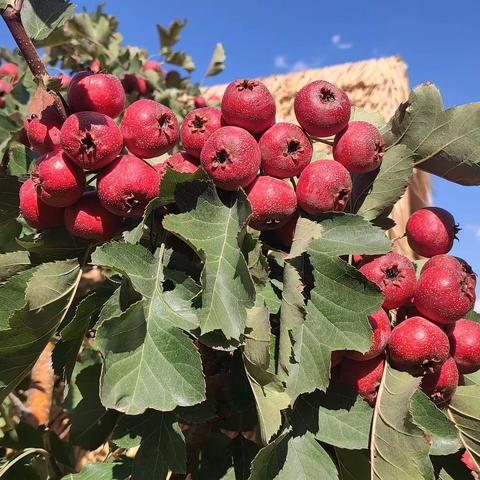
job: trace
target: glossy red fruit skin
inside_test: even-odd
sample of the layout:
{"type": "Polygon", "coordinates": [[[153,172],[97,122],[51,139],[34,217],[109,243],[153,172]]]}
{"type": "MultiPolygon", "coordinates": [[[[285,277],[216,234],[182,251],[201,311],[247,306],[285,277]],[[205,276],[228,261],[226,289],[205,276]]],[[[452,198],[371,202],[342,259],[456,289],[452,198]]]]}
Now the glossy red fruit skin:
{"type": "Polygon", "coordinates": [[[102,204],[107,210],[116,215],[126,217],[141,217],[147,204],[158,195],[159,189],[159,179],[158,172],[150,165],[144,161],[132,155],[121,155],[106,168],[100,172],[97,181],[97,190],[99,199],[102,204]]]}
{"type": "Polygon", "coordinates": [[[216,186],[222,189],[233,191],[239,188],[248,186],[256,177],[260,167],[261,157],[260,150],[256,141],[252,135],[247,131],[238,127],[229,126],[222,127],[211,134],[202,149],[200,158],[202,166],[207,173],[212,179],[216,186]]]}
{"type": "Polygon", "coordinates": [[[390,337],[391,331],[390,321],[386,313],[382,308],[376,312],[368,316],[369,323],[372,329],[372,343],[370,348],[366,353],[362,353],[354,351],[345,351],[344,356],[351,359],[359,361],[366,361],[381,355],[384,351],[388,343],[390,337]]]}
{"type": "Polygon", "coordinates": [[[384,300],[382,307],[387,310],[398,308],[410,302],[414,294],[416,285],[416,275],[414,267],[411,261],[404,256],[394,252],[390,252],[382,256],[367,260],[359,269],[362,274],[369,280],[375,283],[381,290],[384,295],[384,300]]]}
{"type": "Polygon", "coordinates": [[[440,407],[443,406],[450,401],[458,385],[459,379],[459,372],[456,364],[453,358],[449,357],[436,372],[425,374],[420,385],[420,389],[427,395],[428,395],[433,402],[440,407]]]}
{"type": "Polygon", "coordinates": [[[76,73],[72,79],[69,86],[67,94],[68,103],[72,112],[76,112],[91,111],[101,113],[113,118],[117,117],[124,109],[126,99],[124,90],[120,81],[113,75],[101,73],[95,73],[88,71],[76,73]]]}
{"type": "Polygon", "coordinates": [[[248,131],[253,134],[261,134],[275,123],[276,109],[275,100],[267,88],[262,82],[255,80],[242,79],[231,82],[226,89],[221,104],[221,109],[223,117],[227,125],[240,127],[248,131]]]}
{"type": "Polygon", "coordinates": [[[344,129],[347,125],[349,121],[351,112],[351,105],[347,95],[344,91],[332,84],[323,80],[319,80],[310,83],[304,86],[297,94],[294,101],[294,109],[297,120],[302,127],[311,135],[318,137],[328,137],[334,135],[344,129]]]}
{"type": "Polygon", "coordinates": [[[469,451],[465,450],[461,458],[461,460],[465,465],[468,469],[474,472],[479,472],[479,469],[473,459],[469,451]]]}
{"type": "Polygon", "coordinates": [[[114,160],[120,152],[123,147],[123,139],[120,130],[114,121],[109,117],[103,114],[95,112],[81,112],[71,115],[66,119],[61,129],[60,142],[62,148],[72,161],[85,170],[97,170],[104,167],[114,160]]]}
{"type": "Polygon", "coordinates": [[[297,185],[296,191],[299,206],[306,212],[311,215],[318,215],[325,212],[334,211],[343,211],[345,207],[352,190],[352,183],[351,178],[347,170],[340,164],[332,160],[318,160],[308,165],[301,173],[297,185]]]}
{"type": "Polygon", "coordinates": [[[477,281],[477,277],[472,268],[466,261],[461,258],[444,254],[432,257],[424,264],[422,268],[421,273],[422,274],[431,268],[440,267],[457,269],[467,275],[473,286],[475,288],[477,281]]]}
{"type": "Polygon", "coordinates": [[[418,254],[425,257],[432,257],[436,255],[446,254],[451,250],[458,228],[455,223],[454,217],[447,211],[441,208],[435,207],[428,207],[416,211],[410,217],[406,225],[406,234],[408,242],[411,248],[418,254]]]}
{"type": "Polygon", "coordinates": [[[215,131],[222,127],[223,124],[221,111],[213,107],[205,107],[190,111],[185,117],[182,123],[180,131],[181,140],[186,152],[196,158],[200,158],[201,151],[208,137],[215,131]]]}
{"type": "Polygon", "coordinates": [[[1,79],[0,80],[0,108],[4,108],[5,107],[6,101],[5,96],[9,94],[13,88],[12,84],[9,83],[1,79]]]}
{"type": "Polygon", "coordinates": [[[179,127],[177,119],[173,111],[167,107],[159,103],[149,99],[140,99],[130,105],[125,111],[120,127],[124,138],[125,145],[131,153],[141,158],[152,158],[163,154],[171,150],[176,144],[179,138],[179,127]]]}
{"type": "Polygon", "coordinates": [[[413,303],[418,310],[425,316],[431,320],[443,324],[450,324],[461,318],[474,307],[476,297],[475,294],[475,286],[472,281],[470,276],[462,271],[456,269],[439,267],[429,268],[429,269],[421,274],[417,284],[413,303]]]}
{"type": "Polygon", "coordinates": [[[194,98],[194,105],[196,109],[201,108],[207,107],[208,105],[204,97],[202,96],[197,96],[195,97],[194,98]]]}
{"type": "Polygon", "coordinates": [[[151,86],[147,80],[138,75],[126,73],[121,83],[122,83],[124,89],[126,93],[130,93],[135,92],[142,96],[146,96],[150,95],[152,90],[151,86]]]}
{"type": "Polygon", "coordinates": [[[459,372],[463,374],[473,373],[480,369],[480,323],[465,319],[461,319],[456,321],[448,334],[451,347],[451,354],[457,364],[459,372]]]}
{"type": "Polygon", "coordinates": [[[362,398],[364,398],[372,408],[375,404],[379,387],[381,383],[385,363],[383,355],[366,361],[358,361],[346,359],[341,363],[339,377],[341,382],[354,388],[362,398]]]}
{"type": "Polygon", "coordinates": [[[27,136],[31,146],[34,150],[40,153],[46,153],[60,149],[60,133],[63,122],[54,106],[50,105],[42,112],[41,117],[33,116],[28,119],[27,136]]]}
{"type": "Polygon", "coordinates": [[[23,184],[20,189],[19,195],[20,205],[20,213],[30,227],[41,230],[57,227],[63,225],[64,221],[63,217],[64,209],[50,206],[41,201],[37,194],[35,186],[32,180],[28,179],[23,184]]]}
{"type": "Polygon", "coordinates": [[[264,173],[271,176],[283,179],[298,176],[310,162],[312,158],[313,150],[312,144],[310,140],[301,128],[293,124],[287,123],[277,123],[267,130],[261,137],[259,141],[259,145],[262,157],[261,167],[264,173]]]}
{"type": "Polygon", "coordinates": [[[166,172],[167,166],[178,172],[183,173],[195,173],[198,169],[199,165],[197,159],[188,154],[184,152],[179,152],[166,159],[164,162],[154,165],[154,169],[158,172],[159,178],[162,179],[166,172]]]}
{"type": "Polygon", "coordinates": [[[410,317],[394,327],[391,334],[388,346],[389,355],[391,363],[396,369],[409,372],[413,375],[420,375],[438,370],[442,364],[446,361],[449,355],[450,346],[448,338],[445,332],[438,326],[428,320],[421,317],[410,317]]]}
{"type": "Polygon", "coordinates": [[[144,63],[142,67],[143,71],[154,71],[160,74],[165,74],[165,72],[162,66],[159,62],[153,60],[149,60],[144,63]]]}
{"type": "Polygon", "coordinates": [[[10,83],[16,83],[18,80],[19,76],[18,67],[17,65],[13,63],[8,62],[1,65],[0,66],[0,78],[6,77],[10,77],[11,80],[10,83]]]}
{"type": "Polygon", "coordinates": [[[37,162],[31,176],[40,199],[48,205],[61,208],[69,206],[79,200],[85,190],[86,184],[86,179],[83,170],[77,165],[71,161],[62,150],[57,152],[52,152],[41,157],[37,162]]]}
{"type": "Polygon", "coordinates": [[[88,240],[107,241],[113,238],[120,228],[122,222],[122,218],[113,214],[105,209],[100,202],[95,192],[86,192],[78,202],[65,209],[65,225],[69,232],[74,236],[88,240]]]}
{"type": "Polygon", "coordinates": [[[359,121],[354,121],[349,123],[347,127],[336,135],[333,147],[333,153],[334,159],[343,165],[349,172],[356,173],[366,173],[377,169],[380,165],[384,155],[385,147],[383,138],[377,128],[373,125],[367,122],[359,121]]]}
{"type": "Polygon", "coordinates": [[[291,185],[277,178],[266,176],[259,176],[247,187],[247,197],[252,209],[249,225],[253,228],[260,231],[271,230],[284,226],[292,217],[295,213],[297,208],[297,199],[294,191],[291,185]]]}

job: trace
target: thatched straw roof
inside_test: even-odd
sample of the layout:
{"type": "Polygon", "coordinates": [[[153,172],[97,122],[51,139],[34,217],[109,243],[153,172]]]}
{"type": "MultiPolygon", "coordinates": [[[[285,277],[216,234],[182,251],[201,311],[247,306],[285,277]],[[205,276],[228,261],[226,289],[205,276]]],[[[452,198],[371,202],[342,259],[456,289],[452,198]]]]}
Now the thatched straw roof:
{"type": "MultiPolygon", "coordinates": [[[[277,102],[277,120],[295,122],[295,117],[293,111],[293,99],[297,91],[306,84],[314,80],[323,79],[335,84],[346,91],[353,105],[372,111],[380,112],[385,119],[389,119],[399,104],[408,98],[409,90],[409,83],[407,73],[407,65],[398,57],[388,57],[316,69],[312,69],[280,75],[269,76],[261,79],[271,91],[277,102]]],[[[430,203],[430,184],[428,175],[423,172],[416,171],[411,181],[409,189],[402,199],[397,203],[391,215],[397,225],[391,232],[391,238],[401,237],[405,230],[405,224],[409,216],[413,211],[430,203]]],[[[226,84],[206,88],[204,94],[207,99],[213,96],[222,97],[226,84]]],[[[396,247],[413,257],[414,255],[404,239],[396,242],[396,247]]],[[[317,143],[318,149],[323,147],[317,143]]]]}

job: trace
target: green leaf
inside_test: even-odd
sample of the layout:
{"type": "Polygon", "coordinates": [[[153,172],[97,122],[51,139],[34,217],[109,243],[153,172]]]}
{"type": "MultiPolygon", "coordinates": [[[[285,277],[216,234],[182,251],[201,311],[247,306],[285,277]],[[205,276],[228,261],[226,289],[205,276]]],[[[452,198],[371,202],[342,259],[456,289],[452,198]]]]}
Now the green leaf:
{"type": "Polygon", "coordinates": [[[214,76],[218,74],[224,70],[225,66],[224,62],[226,58],[223,46],[221,43],[217,43],[215,47],[205,76],[208,77],[214,76]]]}
{"type": "MultiPolygon", "coordinates": [[[[346,349],[364,352],[368,350],[371,344],[371,330],[367,317],[379,309],[383,298],[377,287],[366,279],[358,270],[338,258],[309,250],[308,254],[313,271],[314,287],[311,291],[306,307],[307,314],[304,323],[292,329],[294,343],[293,350],[296,361],[290,367],[290,375],[287,382],[289,394],[293,396],[310,392],[316,389],[325,390],[328,385],[330,374],[330,358],[333,351],[346,349]]],[[[311,247],[316,248],[315,240],[311,247]]],[[[296,259],[288,261],[295,263],[296,259]]]]}
{"type": "Polygon", "coordinates": [[[448,455],[457,452],[461,447],[457,431],[454,424],[451,422],[443,411],[438,409],[434,403],[421,391],[417,390],[413,395],[411,399],[409,410],[412,422],[420,428],[431,437],[430,455],[448,455]]]}
{"type": "Polygon", "coordinates": [[[10,147],[8,153],[9,160],[8,161],[8,174],[16,176],[26,175],[30,174],[33,169],[34,164],[39,155],[32,150],[21,144],[15,144],[10,147]]]}
{"type": "Polygon", "coordinates": [[[12,176],[2,176],[0,179],[0,195],[2,199],[0,203],[0,221],[5,222],[3,221],[15,219],[19,214],[19,190],[21,185],[16,177],[12,176]]]}
{"type": "Polygon", "coordinates": [[[303,432],[308,431],[314,434],[316,439],[334,446],[347,449],[368,449],[371,422],[373,410],[352,388],[339,384],[332,384],[326,393],[317,392],[300,396],[295,403],[292,422],[295,431],[303,432]]]}
{"type": "Polygon", "coordinates": [[[404,145],[395,145],[386,152],[379,170],[368,174],[358,175],[353,176],[354,184],[351,202],[352,204],[351,209],[368,220],[373,220],[382,215],[388,215],[396,202],[402,197],[406,190],[409,181],[413,173],[414,159],[414,155],[412,151],[404,145]]]}
{"type": "Polygon", "coordinates": [[[132,415],[142,413],[148,408],[154,408],[158,410],[173,410],[177,405],[186,406],[192,405],[205,401],[205,384],[199,355],[191,340],[176,326],[179,315],[166,303],[163,292],[163,282],[164,278],[161,249],[154,256],[142,246],[114,242],[101,246],[92,254],[92,262],[113,269],[128,278],[136,291],[142,295],[142,299],[129,307],[122,314],[103,320],[97,331],[96,346],[103,353],[104,365],[101,393],[102,403],[108,408],[112,408],[132,415]]]}
{"type": "Polygon", "coordinates": [[[352,113],[351,111],[350,121],[362,121],[370,123],[380,129],[380,128],[385,126],[385,120],[381,114],[377,112],[371,112],[359,107],[352,107],[352,113]]]}
{"type": "Polygon", "coordinates": [[[441,94],[432,83],[425,83],[412,91],[408,100],[400,105],[387,127],[389,131],[384,134],[387,145],[402,144],[414,152],[416,156],[415,167],[442,177],[446,179],[464,185],[480,185],[480,103],[473,103],[454,107],[444,110],[441,94]]]}
{"type": "MultiPolygon", "coordinates": [[[[31,369],[42,351],[64,318],[71,304],[81,277],[81,269],[76,259],[62,262],[46,263],[36,269],[26,285],[23,295],[23,305],[15,310],[8,318],[8,328],[0,332],[0,399],[4,398],[23,378],[31,369]]],[[[0,287],[0,292],[9,287],[16,277],[12,277],[4,286],[0,287]]],[[[16,295],[17,306],[20,305],[22,292],[18,291],[16,295]]],[[[19,274],[26,278],[31,270],[19,274]]]]}
{"type": "Polygon", "coordinates": [[[421,378],[416,378],[405,372],[400,372],[391,368],[387,363],[377,398],[371,436],[371,458],[372,480],[380,479],[385,480],[418,480],[433,479],[433,469],[429,457],[429,445],[421,429],[416,426],[410,419],[409,410],[411,399],[420,384],[421,378]]]}
{"type": "Polygon", "coordinates": [[[338,479],[338,473],[332,460],[310,432],[304,435],[295,437],[288,433],[278,436],[276,440],[259,451],[252,463],[251,474],[248,480],[290,480],[295,479],[302,480],[323,479],[334,480],[338,479]]]}
{"type": "Polygon", "coordinates": [[[195,69],[195,65],[193,62],[192,57],[184,52],[180,52],[169,52],[165,57],[165,62],[168,64],[180,66],[189,72],[193,72],[195,69]]]}
{"type": "Polygon", "coordinates": [[[63,25],[74,13],[75,5],[63,0],[51,0],[40,2],[30,0],[26,0],[21,11],[22,22],[29,37],[34,41],[40,41],[45,39],[57,28],[63,25]]]}
{"type": "Polygon", "coordinates": [[[369,453],[367,450],[351,450],[336,448],[335,451],[338,463],[340,480],[370,480],[371,478],[370,472],[369,453]]]}
{"type": "Polygon", "coordinates": [[[131,472],[127,465],[118,462],[114,463],[88,463],[79,473],[66,475],[61,478],[61,480],[122,480],[128,477],[131,472]]]}
{"type": "Polygon", "coordinates": [[[220,330],[227,339],[239,339],[244,330],[247,314],[246,309],[253,306],[255,295],[255,289],[244,257],[239,247],[242,243],[247,220],[250,214],[250,206],[244,192],[222,192],[221,199],[212,183],[198,182],[194,184],[189,184],[178,199],[177,205],[182,213],[175,215],[168,215],[163,222],[164,228],[178,236],[195,250],[204,263],[201,281],[202,285],[201,308],[198,312],[202,334],[220,330]]]}
{"type": "Polygon", "coordinates": [[[0,255],[0,282],[5,281],[13,275],[23,270],[30,268],[31,266],[30,258],[28,252],[22,251],[17,251],[0,255]]]}
{"type": "Polygon", "coordinates": [[[168,28],[166,28],[160,25],[157,25],[157,30],[159,37],[162,55],[165,51],[169,51],[179,40],[181,31],[187,24],[187,19],[182,21],[177,19],[172,22],[168,28]]]}

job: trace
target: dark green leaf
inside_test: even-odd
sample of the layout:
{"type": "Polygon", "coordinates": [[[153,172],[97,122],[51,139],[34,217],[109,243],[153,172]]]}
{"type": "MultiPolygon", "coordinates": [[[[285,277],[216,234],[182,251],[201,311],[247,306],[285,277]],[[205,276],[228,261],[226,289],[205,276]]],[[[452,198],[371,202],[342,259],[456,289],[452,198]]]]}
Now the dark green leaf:
{"type": "Polygon", "coordinates": [[[366,450],[351,450],[336,448],[335,451],[338,463],[340,480],[371,480],[369,457],[369,452],[366,450]]]}
{"type": "Polygon", "coordinates": [[[13,275],[23,270],[25,270],[31,267],[31,264],[28,252],[22,251],[17,251],[0,255],[0,283],[6,280],[13,275]]]}
{"type": "Polygon", "coordinates": [[[23,145],[19,144],[15,144],[9,149],[8,153],[9,157],[8,166],[8,174],[17,176],[26,175],[30,174],[33,169],[34,163],[38,155],[32,150],[23,145]]]}

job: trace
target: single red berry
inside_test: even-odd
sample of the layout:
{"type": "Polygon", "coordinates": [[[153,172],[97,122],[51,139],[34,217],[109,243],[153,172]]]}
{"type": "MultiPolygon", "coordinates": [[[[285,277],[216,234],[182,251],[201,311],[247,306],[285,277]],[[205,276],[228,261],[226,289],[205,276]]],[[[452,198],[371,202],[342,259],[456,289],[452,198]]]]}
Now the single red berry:
{"type": "Polygon", "coordinates": [[[245,187],[252,183],[258,173],[260,167],[261,157],[260,151],[257,143],[253,136],[243,128],[228,126],[219,129],[212,133],[206,141],[204,147],[202,148],[200,160],[204,169],[218,187],[225,190],[236,190],[241,187],[245,187]]]}
{"type": "Polygon", "coordinates": [[[301,173],[298,181],[296,190],[299,206],[306,212],[311,215],[318,215],[325,212],[334,211],[343,211],[350,196],[352,189],[352,183],[350,175],[346,169],[340,164],[332,160],[319,160],[308,165],[301,173]]]}
{"type": "Polygon", "coordinates": [[[152,88],[150,84],[147,80],[142,77],[138,75],[126,73],[121,83],[126,93],[132,93],[134,92],[141,96],[147,96],[151,94],[152,88]]]}
{"type": "Polygon", "coordinates": [[[297,199],[294,191],[291,185],[277,178],[266,176],[258,176],[247,189],[247,196],[252,208],[252,212],[249,224],[252,228],[262,231],[279,228],[287,223],[292,217],[296,211],[297,207],[297,199]]]}
{"type": "Polygon", "coordinates": [[[50,206],[45,203],[38,197],[34,183],[31,179],[27,179],[22,185],[19,192],[20,213],[30,227],[40,230],[47,229],[63,225],[64,221],[63,217],[64,213],[64,209],[50,206]]]}
{"type": "Polygon", "coordinates": [[[207,139],[213,132],[217,130],[223,125],[221,113],[219,109],[212,107],[204,107],[189,112],[185,117],[182,123],[180,133],[183,146],[188,153],[196,158],[200,158],[201,151],[207,139]]]}
{"type": "Polygon", "coordinates": [[[459,230],[452,215],[447,211],[441,208],[435,207],[428,207],[416,211],[410,217],[406,225],[406,234],[408,242],[411,248],[418,254],[425,257],[432,257],[436,255],[445,254],[449,252],[453,245],[453,242],[459,230]]]}
{"type": "Polygon", "coordinates": [[[318,137],[328,137],[334,135],[345,128],[349,122],[351,111],[351,107],[350,102],[346,93],[334,85],[323,80],[319,80],[310,83],[304,86],[297,94],[294,101],[294,109],[297,120],[302,127],[311,135],[318,137]]]}
{"type": "Polygon", "coordinates": [[[421,317],[411,317],[401,323],[393,328],[388,345],[388,349],[391,362],[394,367],[399,370],[406,371],[414,375],[422,375],[428,372],[433,372],[439,369],[442,364],[446,361],[449,355],[450,346],[446,333],[439,327],[433,323],[421,317]]]}
{"type": "Polygon", "coordinates": [[[115,76],[107,74],[84,71],[76,74],[72,79],[69,86],[67,94],[68,103],[72,112],[78,112],[91,111],[101,113],[113,118],[117,117],[124,109],[126,97],[122,84],[115,76]]]}
{"type": "Polygon", "coordinates": [[[375,405],[379,387],[382,379],[385,363],[383,355],[366,361],[357,361],[349,359],[345,359],[341,364],[339,377],[341,382],[354,388],[362,398],[364,398],[372,407],[375,405]]]}
{"type": "Polygon", "coordinates": [[[201,108],[207,107],[208,105],[204,97],[202,96],[197,96],[195,97],[194,98],[194,105],[196,109],[201,108]]]}
{"type": "Polygon", "coordinates": [[[343,361],[344,357],[343,351],[333,351],[331,354],[331,369],[333,369],[336,367],[343,361]]]}
{"type": "Polygon", "coordinates": [[[144,63],[142,69],[143,67],[143,71],[154,71],[158,73],[163,75],[165,74],[164,70],[162,66],[159,62],[153,60],[149,60],[144,63]]]}
{"type": "Polygon", "coordinates": [[[121,122],[121,129],[125,142],[125,146],[129,149],[131,153],[141,158],[151,158],[162,155],[172,149],[176,144],[179,138],[179,127],[177,119],[173,111],[167,107],[157,102],[147,99],[141,99],[131,104],[125,111],[124,116],[121,122]]]}
{"type": "Polygon", "coordinates": [[[109,117],[101,113],[87,111],[70,115],[65,121],[61,129],[61,145],[63,149],[74,162],[81,167],[87,170],[97,170],[107,165],[114,160],[121,150],[123,146],[123,139],[120,130],[114,121],[109,117]]]}
{"type": "Polygon", "coordinates": [[[45,153],[60,149],[60,133],[63,122],[56,109],[52,104],[44,110],[39,117],[35,115],[31,116],[28,120],[27,135],[31,146],[36,152],[45,153]]]}
{"type": "Polygon", "coordinates": [[[66,227],[72,235],[81,238],[90,240],[107,241],[113,238],[120,228],[122,222],[122,218],[113,214],[105,209],[100,202],[95,192],[86,192],[78,202],[65,209],[65,223],[66,227]]]}
{"type": "Polygon", "coordinates": [[[372,343],[369,350],[365,353],[362,353],[354,351],[345,351],[344,353],[345,357],[359,361],[364,361],[381,355],[384,351],[389,341],[391,330],[390,321],[386,313],[382,308],[376,312],[368,316],[369,323],[372,329],[372,343]]]}
{"type": "Polygon", "coordinates": [[[254,134],[262,133],[275,123],[276,107],[274,98],[264,84],[257,80],[251,80],[245,79],[231,82],[227,87],[224,94],[221,105],[221,109],[224,120],[228,125],[240,127],[254,134]]]}
{"type": "Polygon", "coordinates": [[[480,369],[480,323],[465,319],[461,319],[456,321],[452,328],[448,334],[450,340],[451,350],[451,354],[457,364],[459,372],[463,374],[473,373],[480,369]]]}
{"type": "Polygon", "coordinates": [[[159,189],[159,179],[157,171],[150,165],[146,162],[132,155],[121,155],[106,168],[99,173],[97,181],[97,186],[98,196],[103,206],[113,214],[125,217],[141,217],[147,204],[158,195],[159,189]]]}
{"type": "Polygon", "coordinates": [[[342,164],[349,172],[356,173],[366,173],[377,169],[380,165],[382,161],[385,149],[384,141],[378,129],[373,125],[367,122],[361,121],[354,121],[349,123],[347,127],[336,135],[333,147],[333,153],[334,159],[342,164]]]}
{"type": "Polygon", "coordinates": [[[13,63],[8,62],[3,64],[0,67],[0,78],[8,77],[10,81],[10,83],[14,83],[13,84],[17,82],[19,77],[18,67],[17,65],[13,63]]]}
{"type": "Polygon", "coordinates": [[[167,166],[178,172],[183,173],[194,173],[199,169],[198,160],[184,152],[179,152],[166,159],[164,162],[154,165],[155,170],[157,171],[161,180],[166,172],[167,166]]]}
{"type": "Polygon", "coordinates": [[[80,199],[86,187],[86,181],[84,172],[80,167],[71,161],[63,151],[48,153],[38,159],[31,176],[39,197],[42,201],[51,206],[58,207],[66,207],[71,205],[80,199]]]}
{"type": "Polygon", "coordinates": [[[438,370],[432,373],[426,373],[422,380],[420,387],[423,392],[430,397],[433,402],[439,406],[443,406],[450,401],[458,385],[459,379],[459,372],[456,364],[453,358],[449,357],[441,366],[438,370]]]}
{"type": "Polygon", "coordinates": [[[12,84],[9,83],[4,80],[0,79],[0,108],[4,108],[6,104],[6,96],[11,92],[13,88],[12,84]]]}
{"type": "Polygon", "coordinates": [[[394,252],[390,252],[382,256],[367,260],[359,269],[362,274],[369,280],[375,283],[381,290],[384,295],[384,301],[382,305],[386,310],[395,309],[410,302],[415,292],[416,280],[416,275],[414,267],[411,261],[404,256],[394,252]]]}
{"type": "Polygon", "coordinates": [[[463,259],[458,257],[443,254],[431,257],[424,265],[421,271],[421,275],[426,271],[431,268],[438,267],[458,269],[460,271],[465,273],[468,277],[472,283],[474,289],[476,285],[477,278],[475,273],[470,265],[463,259]]]}
{"type": "Polygon", "coordinates": [[[297,210],[288,221],[286,224],[279,228],[272,231],[275,240],[281,245],[289,249],[293,242],[296,227],[299,215],[297,210]]]}
{"type": "Polygon", "coordinates": [[[301,128],[293,124],[285,123],[277,123],[267,130],[262,136],[259,141],[259,146],[261,151],[262,159],[261,167],[265,174],[279,178],[288,178],[298,176],[311,161],[313,150],[312,144],[301,128]]]}
{"type": "Polygon", "coordinates": [[[443,324],[447,324],[452,323],[461,318],[474,307],[476,297],[475,294],[475,287],[469,275],[462,271],[456,269],[440,267],[429,268],[429,269],[421,274],[417,284],[414,299],[414,305],[423,315],[433,321],[443,324]]]}
{"type": "Polygon", "coordinates": [[[469,451],[467,450],[466,449],[461,458],[461,460],[465,465],[468,469],[474,472],[480,472],[480,470],[469,451]]]}

